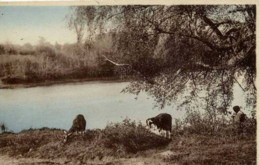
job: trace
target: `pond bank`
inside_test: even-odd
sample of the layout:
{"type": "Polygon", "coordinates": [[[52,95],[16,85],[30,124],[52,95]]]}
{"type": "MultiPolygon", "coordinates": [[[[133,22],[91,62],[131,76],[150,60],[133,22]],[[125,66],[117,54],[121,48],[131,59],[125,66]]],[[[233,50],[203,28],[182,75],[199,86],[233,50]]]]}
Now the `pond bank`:
{"type": "Polygon", "coordinates": [[[64,144],[62,140],[63,134],[63,130],[53,129],[30,130],[15,134],[4,133],[6,134],[0,134],[1,151],[0,149],[0,161],[1,165],[18,165],[18,162],[25,164],[87,164],[127,165],[134,164],[146,164],[157,165],[176,164],[180,165],[185,164],[198,164],[202,165],[211,164],[256,164],[256,140],[254,136],[247,136],[243,137],[233,136],[207,136],[198,134],[180,135],[177,134],[173,136],[171,141],[166,141],[146,131],[142,127],[138,127],[137,132],[131,132],[137,128],[131,125],[125,126],[123,123],[121,130],[116,127],[112,127],[102,130],[88,130],[85,135],[75,135],[68,143],[64,144]],[[143,146],[144,140],[146,144],[143,146]]]}
{"type": "Polygon", "coordinates": [[[103,77],[101,78],[91,78],[77,79],[73,79],[55,80],[47,80],[43,82],[39,82],[25,83],[5,83],[0,79],[0,89],[8,89],[21,88],[25,88],[47,86],[57,85],[66,84],[75,83],[92,82],[127,82],[131,80],[129,79],[122,79],[115,77],[103,77]]]}

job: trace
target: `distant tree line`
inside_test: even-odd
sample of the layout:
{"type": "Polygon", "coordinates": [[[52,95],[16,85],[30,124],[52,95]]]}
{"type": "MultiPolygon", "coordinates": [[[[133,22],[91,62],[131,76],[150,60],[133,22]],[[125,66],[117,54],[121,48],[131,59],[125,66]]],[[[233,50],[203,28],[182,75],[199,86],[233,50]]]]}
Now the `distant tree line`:
{"type": "Polygon", "coordinates": [[[86,41],[80,45],[76,43],[74,44],[66,44],[62,45],[57,43],[53,45],[41,38],[37,45],[32,45],[28,43],[21,46],[8,43],[4,44],[0,44],[0,74],[1,78],[4,83],[27,83],[44,82],[50,80],[78,79],[91,78],[99,79],[108,78],[116,79],[120,78],[116,73],[118,69],[112,64],[104,59],[103,55],[107,55],[111,53],[109,44],[111,44],[109,34],[105,37],[92,39],[91,41],[86,41]]]}

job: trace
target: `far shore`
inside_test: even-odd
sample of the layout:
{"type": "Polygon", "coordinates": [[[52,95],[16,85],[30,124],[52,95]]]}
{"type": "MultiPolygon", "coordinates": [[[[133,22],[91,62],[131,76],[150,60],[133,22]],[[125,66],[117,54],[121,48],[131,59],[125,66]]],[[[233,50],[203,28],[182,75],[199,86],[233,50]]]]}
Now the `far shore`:
{"type": "Polygon", "coordinates": [[[0,77],[0,89],[7,89],[24,88],[29,88],[34,87],[47,86],[58,85],[74,83],[94,82],[102,82],[106,83],[113,82],[128,82],[131,80],[129,79],[122,79],[115,77],[101,77],[97,78],[92,78],[76,79],[72,79],[54,80],[47,80],[43,82],[24,83],[15,83],[11,84],[7,83],[3,83],[0,77]]]}

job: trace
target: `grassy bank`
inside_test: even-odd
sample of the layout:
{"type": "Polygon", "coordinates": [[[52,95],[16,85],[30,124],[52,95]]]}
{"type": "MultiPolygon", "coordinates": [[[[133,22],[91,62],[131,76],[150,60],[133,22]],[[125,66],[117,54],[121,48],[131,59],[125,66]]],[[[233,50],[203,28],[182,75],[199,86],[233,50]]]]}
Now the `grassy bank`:
{"type": "Polygon", "coordinates": [[[89,164],[90,161],[94,164],[135,164],[139,162],[149,164],[256,164],[256,142],[255,135],[242,135],[230,134],[220,136],[218,135],[204,135],[197,133],[188,133],[174,132],[172,140],[168,140],[149,131],[142,125],[128,120],[123,121],[125,122],[108,125],[104,130],[87,130],[86,135],[74,135],[69,139],[67,143],[63,143],[63,131],[58,129],[49,129],[47,128],[35,130],[26,130],[16,134],[8,133],[0,134],[0,144],[1,148],[0,155],[7,155],[14,158],[33,158],[53,160],[58,158],[62,160],[64,164],[68,163],[75,164],[89,164]]]}

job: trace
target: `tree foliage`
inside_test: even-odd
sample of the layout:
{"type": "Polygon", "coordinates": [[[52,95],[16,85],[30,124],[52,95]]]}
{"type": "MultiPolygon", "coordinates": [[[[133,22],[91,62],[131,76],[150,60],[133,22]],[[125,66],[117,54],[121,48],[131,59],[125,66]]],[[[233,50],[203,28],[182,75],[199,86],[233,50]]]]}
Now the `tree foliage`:
{"type": "Polygon", "coordinates": [[[175,101],[180,98],[184,99],[183,105],[194,102],[198,99],[204,99],[206,106],[210,106],[225,112],[230,105],[233,99],[233,87],[236,82],[241,88],[250,95],[247,103],[255,108],[256,98],[256,88],[255,84],[256,74],[256,5],[182,5],[170,6],[158,5],[154,6],[142,5],[131,6],[94,6],[74,7],[74,18],[84,23],[88,26],[89,37],[98,34],[113,34],[113,56],[106,57],[118,63],[128,64],[131,68],[135,76],[134,81],[123,91],[137,94],[144,90],[154,97],[155,101],[162,107],[175,101]]]}

